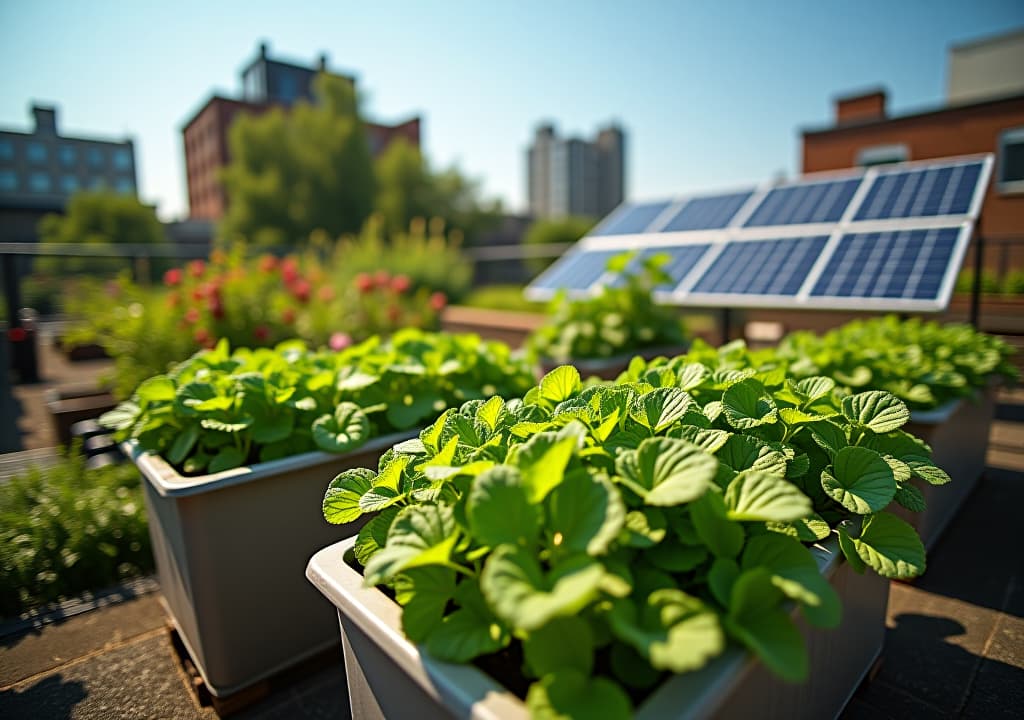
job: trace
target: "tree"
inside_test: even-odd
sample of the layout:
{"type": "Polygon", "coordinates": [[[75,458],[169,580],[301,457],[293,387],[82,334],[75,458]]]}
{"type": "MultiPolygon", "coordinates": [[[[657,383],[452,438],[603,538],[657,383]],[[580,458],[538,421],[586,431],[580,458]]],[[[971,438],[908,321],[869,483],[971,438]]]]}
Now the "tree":
{"type": "MultiPolygon", "coordinates": [[[[573,243],[580,239],[593,227],[595,222],[592,218],[577,216],[568,216],[559,218],[538,219],[531,225],[526,234],[523,242],[528,245],[540,245],[562,243],[573,243]]],[[[537,275],[550,265],[557,257],[533,257],[526,260],[528,267],[537,275]]]]}
{"type": "Polygon", "coordinates": [[[219,229],[222,239],[242,238],[261,245],[292,245],[304,243],[315,230],[333,237],[358,232],[372,211],[376,191],[371,155],[353,86],[347,79],[321,74],[314,83],[315,103],[299,102],[288,112],[276,108],[260,116],[239,115],[229,131],[230,161],[220,176],[229,202],[219,229]]]}
{"type": "MultiPolygon", "coordinates": [[[[38,228],[41,243],[45,245],[62,244],[79,244],[107,247],[119,244],[159,244],[165,241],[164,230],[152,207],[144,205],[135,196],[110,192],[80,192],[70,198],[64,215],[49,214],[40,221],[38,228]]],[[[36,261],[37,272],[59,275],[77,273],[108,273],[126,267],[125,260],[114,258],[43,256],[36,261]]]]}
{"type": "Polygon", "coordinates": [[[431,171],[429,164],[418,149],[403,138],[397,138],[387,146],[374,163],[378,188],[375,207],[387,232],[393,233],[406,231],[414,218],[440,218],[448,229],[460,231],[468,244],[496,223],[501,209],[497,201],[486,202],[479,199],[479,184],[464,177],[455,167],[436,173],[431,171]]]}

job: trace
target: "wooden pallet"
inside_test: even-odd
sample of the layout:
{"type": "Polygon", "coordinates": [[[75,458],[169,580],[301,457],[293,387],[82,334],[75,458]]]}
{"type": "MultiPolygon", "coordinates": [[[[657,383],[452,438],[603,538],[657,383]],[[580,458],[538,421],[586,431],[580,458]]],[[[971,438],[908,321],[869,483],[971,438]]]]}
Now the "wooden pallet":
{"type": "Polygon", "coordinates": [[[291,685],[326,667],[334,666],[343,673],[340,642],[337,647],[324,651],[289,668],[275,675],[255,683],[229,695],[216,695],[210,690],[191,657],[177,629],[168,618],[165,628],[179,668],[186,679],[186,683],[198,705],[202,707],[212,707],[218,715],[223,718],[236,714],[266,699],[273,693],[291,685]]]}

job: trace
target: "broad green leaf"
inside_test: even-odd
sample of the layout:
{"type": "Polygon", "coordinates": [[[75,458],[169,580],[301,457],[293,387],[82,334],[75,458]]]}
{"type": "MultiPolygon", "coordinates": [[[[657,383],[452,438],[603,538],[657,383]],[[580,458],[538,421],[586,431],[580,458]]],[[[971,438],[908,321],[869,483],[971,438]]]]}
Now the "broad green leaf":
{"type": "Polygon", "coordinates": [[[691,571],[703,564],[709,557],[708,549],[701,545],[693,546],[684,544],[674,537],[669,538],[648,550],[644,553],[644,558],[657,568],[673,573],[683,573],[691,571]]]}
{"type": "Polygon", "coordinates": [[[711,453],[715,453],[722,448],[732,435],[726,431],[714,429],[707,429],[690,425],[682,425],[669,431],[669,436],[685,440],[711,453]]]}
{"type": "Polygon", "coordinates": [[[495,614],[514,628],[527,631],[536,630],[555,617],[575,615],[595,597],[604,573],[600,564],[584,556],[575,556],[562,561],[548,573],[544,573],[533,552],[508,545],[501,545],[488,557],[483,570],[480,583],[483,594],[495,614]]]}
{"type": "Polygon", "coordinates": [[[755,470],[747,470],[738,474],[728,485],[725,495],[725,502],[729,509],[728,516],[731,520],[748,521],[755,520],[785,522],[794,521],[807,516],[812,512],[811,500],[792,484],[782,478],[755,470]]]}
{"type": "Polygon", "coordinates": [[[863,575],[866,565],[859,555],[856,547],[848,530],[844,525],[840,525],[837,529],[837,534],[840,548],[847,561],[855,572],[863,575]]]}
{"type": "Polygon", "coordinates": [[[897,488],[892,468],[877,452],[861,447],[845,447],[836,454],[831,469],[822,472],[821,485],[828,495],[852,512],[864,515],[882,510],[893,500],[897,488]]]}
{"type": "Polygon", "coordinates": [[[402,628],[407,637],[414,643],[423,643],[441,623],[445,609],[455,592],[455,571],[444,567],[432,566],[409,569],[395,578],[395,594],[397,602],[403,606],[402,615],[402,628]]]}
{"type": "Polygon", "coordinates": [[[798,426],[807,425],[824,420],[826,416],[814,413],[810,413],[794,408],[783,408],[779,410],[779,417],[786,425],[794,427],[798,426]]]}
{"type": "Polygon", "coordinates": [[[455,663],[467,663],[479,656],[497,652],[509,644],[510,636],[497,622],[465,609],[459,609],[447,615],[433,629],[426,641],[426,649],[433,656],[443,661],[455,663]]]}
{"type": "Polygon", "coordinates": [[[926,458],[907,458],[907,463],[911,470],[914,476],[918,477],[931,485],[943,485],[951,482],[951,478],[946,472],[934,465],[926,458]]]}
{"type": "Polygon", "coordinates": [[[692,399],[685,391],[672,387],[661,387],[637,398],[630,410],[631,417],[642,425],[658,433],[667,428],[680,419],[694,404],[692,399]]]}
{"type": "Polygon", "coordinates": [[[119,431],[125,430],[134,425],[140,414],[140,409],[135,403],[129,402],[123,402],[114,409],[102,414],[99,419],[99,424],[104,427],[113,429],[119,431]]]}
{"type": "Polygon", "coordinates": [[[343,524],[355,521],[362,515],[363,511],[360,506],[360,500],[364,494],[370,490],[376,473],[369,469],[363,468],[347,469],[333,479],[328,487],[323,502],[323,513],[327,522],[334,524],[343,524]]]}
{"type": "Polygon", "coordinates": [[[251,426],[254,422],[253,417],[249,416],[232,421],[228,421],[216,418],[202,418],[200,422],[201,427],[219,432],[228,433],[239,433],[251,426]]]}
{"type": "Polygon", "coordinates": [[[842,405],[842,412],[845,417],[855,424],[869,429],[875,433],[885,433],[896,430],[906,423],[911,416],[905,403],[889,393],[882,391],[870,391],[843,398],[842,405]]]}
{"type": "Polygon", "coordinates": [[[319,448],[328,452],[341,453],[361,446],[369,437],[369,421],[359,406],[349,402],[342,402],[337,407],[333,415],[325,415],[314,422],[312,432],[314,441],[319,448]]]}
{"type": "Polygon", "coordinates": [[[504,409],[505,404],[502,398],[495,396],[479,407],[476,413],[476,418],[486,424],[493,432],[497,427],[498,421],[504,409]]]}
{"type": "Polygon", "coordinates": [[[903,507],[913,512],[922,512],[926,510],[926,502],[922,493],[914,484],[909,482],[898,485],[894,500],[903,507]]]}
{"type": "Polygon", "coordinates": [[[581,389],[581,379],[578,371],[574,366],[565,365],[554,369],[542,378],[539,387],[540,397],[552,403],[557,404],[569,398],[581,389]]]}
{"type": "Polygon", "coordinates": [[[580,672],[569,669],[562,669],[547,675],[531,685],[526,698],[526,705],[532,720],[628,720],[632,714],[631,702],[624,691],[614,682],[602,677],[589,678],[580,672]]]}
{"type": "Polygon", "coordinates": [[[740,569],[735,560],[724,557],[718,557],[712,564],[707,577],[708,585],[715,599],[724,607],[729,607],[733,585],[740,574],[740,569]]]}
{"type": "Polygon", "coordinates": [[[587,620],[577,616],[555,618],[535,631],[528,634],[523,643],[524,656],[527,664],[535,677],[541,677],[561,669],[572,669],[589,676],[593,666],[594,640],[590,624],[587,620]]]}
{"type": "Polygon", "coordinates": [[[604,554],[623,528],[626,512],[625,506],[618,489],[605,478],[592,476],[585,472],[571,472],[548,496],[547,502],[549,510],[546,528],[552,535],[552,545],[560,550],[571,553],[584,552],[592,556],[604,554]]]}
{"type": "Polygon", "coordinates": [[[411,568],[433,565],[449,565],[451,551],[458,537],[456,525],[452,508],[445,505],[424,504],[404,507],[395,518],[389,532],[386,546],[375,554],[366,567],[364,582],[368,587],[389,581],[397,574],[411,568]]]}
{"type": "Polygon", "coordinates": [[[466,509],[469,526],[474,538],[487,545],[496,546],[503,543],[516,544],[527,544],[535,540],[540,530],[542,519],[542,507],[531,502],[519,471],[512,466],[496,466],[482,473],[474,479],[469,492],[466,509]]]}
{"type": "Polygon", "coordinates": [[[808,549],[798,541],[776,533],[768,533],[751,538],[744,549],[741,566],[745,570],[759,567],[768,569],[772,574],[772,583],[788,597],[801,603],[805,614],[810,622],[819,627],[837,627],[841,618],[841,602],[835,590],[821,574],[814,558],[808,549]]]}
{"type": "Polygon", "coordinates": [[[294,415],[287,413],[261,418],[253,425],[253,441],[262,444],[267,444],[287,439],[294,432],[294,415]]]}
{"type": "Polygon", "coordinates": [[[339,377],[336,386],[337,389],[343,392],[353,392],[365,389],[373,385],[379,381],[380,377],[359,371],[356,371],[344,377],[339,377]]]}
{"type": "Polygon", "coordinates": [[[812,437],[816,444],[832,456],[850,444],[843,429],[829,421],[821,421],[812,425],[812,437]]]}
{"type": "Polygon", "coordinates": [[[663,673],[652,667],[632,646],[618,642],[612,644],[609,659],[612,672],[615,678],[628,687],[643,690],[647,690],[653,687],[661,680],[663,673]]]}
{"type": "Polygon", "coordinates": [[[677,376],[677,386],[686,391],[697,388],[711,375],[711,371],[705,366],[699,363],[688,363],[679,369],[677,376]]]}
{"type": "Polygon", "coordinates": [[[179,465],[191,452],[200,436],[200,427],[194,424],[189,424],[182,432],[178,434],[169,452],[167,457],[170,462],[175,465],[179,465]]]}
{"type": "Polygon", "coordinates": [[[609,619],[613,632],[618,638],[632,646],[656,668],[679,673],[697,670],[723,651],[725,640],[717,615],[698,599],[676,589],[655,590],[639,606],[629,599],[618,600],[613,604],[609,619]]]}
{"type": "Polygon", "coordinates": [[[406,394],[389,403],[386,413],[387,420],[391,425],[400,430],[411,428],[417,425],[425,418],[432,415],[438,410],[444,408],[444,401],[441,396],[433,392],[423,391],[416,395],[406,394]]]}
{"type": "Polygon", "coordinates": [[[578,445],[578,440],[575,436],[560,437],[553,433],[541,433],[519,446],[512,461],[521,471],[524,484],[531,502],[540,503],[552,489],[562,482],[566,468],[578,445]]]}
{"type": "Polygon", "coordinates": [[[752,437],[738,434],[730,436],[716,454],[718,460],[738,472],[749,469],[784,477],[787,472],[787,464],[786,457],[766,444],[752,437]]]}
{"type": "Polygon", "coordinates": [[[630,483],[630,488],[642,496],[647,504],[665,506],[682,504],[700,497],[711,485],[717,471],[718,463],[714,457],[700,448],[686,441],[670,438],[658,437],[644,440],[637,449],[636,458],[635,476],[626,478],[630,483]]]}
{"type": "Polygon", "coordinates": [[[778,410],[773,399],[761,383],[754,379],[749,378],[728,386],[722,396],[722,402],[725,414],[729,424],[738,429],[748,429],[777,422],[778,416],[778,410]]]}
{"type": "Polygon", "coordinates": [[[665,537],[667,530],[667,522],[663,512],[659,509],[654,507],[645,507],[627,513],[623,530],[621,542],[629,547],[648,548],[660,543],[665,537]]]}
{"type": "Polygon", "coordinates": [[[361,565],[365,566],[373,555],[386,544],[387,536],[394,519],[399,511],[398,507],[390,507],[380,512],[368,521],[358,533],[356,542],[353,547],[353,551],[357,560],[361,565]]]}
{"type": "Polygon", "coordinates": [[[765,525],[770,531],[780,533],[797,539],[803,542],[814,542],[827,538],[831,532],[830,526],[819,515],[815,514],[808,517],[789,522],[769,522],[765,525]]]}
{"type": "Polygon", "coordinates": [[[852,544],[862,561],[875,570],[878,574],[891,579],[905,579],[918,576],[924,572],[926,565],[924,547],[914,528],[891,513],[882,512],[866,519],[859,538],[851,538],[852,544]]]}
{"type": "Polygon", "coordinates": [[[139,385],[135,393],[140,400],[146,402],[174,401],[176,396],[176,389],[173,381],[167,377],[162,375],[158,375],[143,382],[139,385]]]}
{"type": "Polygon", "coordinates": [[[698,536],[717,557],[734,558],[738,555],[744,543],[745,533],[741,525],[728,519],[727,512],[722,496],[716,493],[707,493],[689,505],[691,519],[698,536]]]}
{"type": "Polygon", "coordinates": [[[763,568],[756,568],[742,573],[733,584],[729,615],[724,619],[729,633],[741,642],[764,662],[766,666],[787,681],[800,682],[807,678],[808,670],[808,659],[803,637],[781,604],[782,592],[772,582],[772,572],[763,568]]]}
{"type": "Polygon", "coordinates": [[[213,474],[238,467],[244,464],[246,458],[241,450],[233,446],[228,446],[221,449],[210,461],[207,470],[211,474],[213,474]]]}
{"type": "Polygon", "coordinates": [[[835,381],[830,378],[821,376],[816,376],[803,379],[796,383],[796,388],[808,401],[813,401],[826,396],[830,394],[835,387],[835,381]]]}

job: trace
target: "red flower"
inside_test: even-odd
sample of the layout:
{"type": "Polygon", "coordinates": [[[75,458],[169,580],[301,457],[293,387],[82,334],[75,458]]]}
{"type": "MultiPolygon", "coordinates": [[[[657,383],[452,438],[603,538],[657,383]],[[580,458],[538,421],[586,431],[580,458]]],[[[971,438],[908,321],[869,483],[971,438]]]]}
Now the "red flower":
{"type": "Polygon", "coordinates": [[[199,321],[200,315],[199,310],[193,307],[187,310],[184,316],[185,321],[190,324],[194,324],[199,321]]]}
{"type": "Polygon", "coordinates": [[[346,333],[336,332],[330,336],[329,345],[332,350],[339,351],[351,345],[352,343],[352,337],[346,333]]]}
{"type": "Polygon", "coordinates": [[[226,314],[223,305],[218,298],[212,297],[208,307],[212,315],[215,319],[220,320],[224,318],[226,314]]]}
{"type": "Polygon", "coordinates": [[[205,272],[205,263],[201,260],[193,260],[188,265],[188,270],[190,275],[195,278],[201,277],[205,272]]]}
{"type": "Polygon", "coordinates": [[[212,339],[212,336],[206,328],[200,327],[195,330],[194,334],[194,338],[197,343],[206,348],[212,339]]]}
{"type": "Polygon", "coordinates": [[[411,284],[409,276],[402,274],[393,277],[391,281],[391,289],[396,293],[401,294],[407,291],[411,284]]]}
{"type": "Polygon", "coordinates": [[[174,287],[180,284],[182,280],[182,271],[178,268],[173,268],[166,271],[164,275],[164,284],[170,287],[174,287]]]}
{"type": "Polygon", "coordinates": [[[298,264],[294,257],[286,257],[281,264],[281,270],[283,279],[289,284],[298,279],[299,273],[298,264]]]}
{"type": "Polygon", "coordinates": [[[288,307],[282,311],[281,320],[286,324],[292,324],[295,320],[296,314],[294,308],[288,307]]]}
{"type": "Polygon", "coordinates": [[[317,293],[317,296],[320,301],[327,303],[334,299],[336,294],[334,288],[328,285],[325,285],[320,287],[317,293]]]}
{"type": "Polygon", "coordinates": [[[268,327],[262,324],[255,327],[253,331],[254,338],[259,342],[266,342],[269,337],[270,332],[268,327]]]}
{"type": "Polygon", "coordinates": [[[368,273],[358,273],[355,278],[355,286],[361,294],[365,294],[371,291],[374,286],[374,281],[368,273]]]}
{"type": "Polygon", "coordinates": [[[389,322],[396,323],[400,319],[401,315],[401,311],[399,307],[394,305],[390,305],[386,311],[389,322]]]}
{"type": "Polygon", "coordinates": [[[292,293],[297,300],[303,304],[308,302],[310,297],[311,289],[309,282],[302,280],[298,280],[291,284],[291,289],[292,293]]]}
{"type": "Polygon", "coordinates": [[[448,301],[446,295],[441,292],[434,292],[429,299],[429,304],[434,311],[439,312],[446,307],[448,301]]]}
{"type": "Polygon", "coordinates": [[[374,278],[376,285],[380,288],[384,288],[388,286],[390,282],[390,277],[389,273],[385,270],[379,270],[374,274],[374,278]]]}
{"type": "Polygon", "coordinates": [[[191,296],[194,301],[200,301],[204,299],[205,295],[205,291],[204,287],[200,286],[195,288],[191,292],[191,296]]]}
{"type": "Polygon", "coordinates": [[[260,257],[259,262],[259,268],[264,273],[269,273],[276,269],[278,262],[276,257],[272,255],[266,254],[260,257]]]}

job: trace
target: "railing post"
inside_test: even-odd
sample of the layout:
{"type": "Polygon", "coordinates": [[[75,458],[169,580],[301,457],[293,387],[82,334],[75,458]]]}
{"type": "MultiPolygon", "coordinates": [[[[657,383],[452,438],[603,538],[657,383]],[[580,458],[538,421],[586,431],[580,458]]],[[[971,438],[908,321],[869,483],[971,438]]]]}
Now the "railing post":
{"type": "Polygon", "coordinates": [[[972,286],[969,321],[971,325],[976,329],[980,329],[980,310],[983,266],[984,248],[983,250],[984,242],[983,237],[980,232],[977,232],[975,238],[975,245],[974,274],[972,286]]]}

